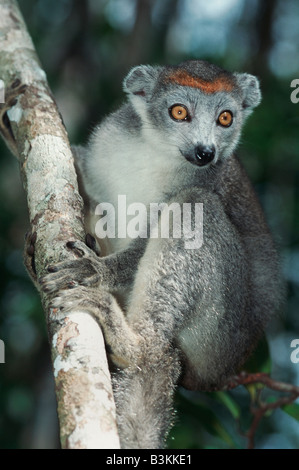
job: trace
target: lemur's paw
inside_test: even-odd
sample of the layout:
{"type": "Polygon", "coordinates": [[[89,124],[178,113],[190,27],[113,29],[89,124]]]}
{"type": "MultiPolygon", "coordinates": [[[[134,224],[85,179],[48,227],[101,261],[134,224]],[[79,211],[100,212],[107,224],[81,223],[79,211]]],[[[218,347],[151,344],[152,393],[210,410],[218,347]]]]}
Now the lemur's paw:
{"type": "Polygon", "coordinates": [[[90,297],[90,290],[83,286],[79,286],[69,290],[61,290],[51,301],[49,305],[50,308],[57,309],[64,313],[80,309],[81,310],[88,311],[92,313],[96,310],[98,315],[98,309],[99,307],[96,302],[93,302],[90,297]]]}
{"type": "Polygon", "coordinates": [[[56,292],[62,289],[72,289],[78,286],[94,286],[99,284],[103,276],[104,267],[100,258],[97,257],[93,250],[88,247],[82,241],[71,241],[67,243],[67,247],[73,251],[79,259],[65,261],[52,265],[48,266],[48,274],[39,279],[39,281],[41,288],[44,292],[56,292]]]}

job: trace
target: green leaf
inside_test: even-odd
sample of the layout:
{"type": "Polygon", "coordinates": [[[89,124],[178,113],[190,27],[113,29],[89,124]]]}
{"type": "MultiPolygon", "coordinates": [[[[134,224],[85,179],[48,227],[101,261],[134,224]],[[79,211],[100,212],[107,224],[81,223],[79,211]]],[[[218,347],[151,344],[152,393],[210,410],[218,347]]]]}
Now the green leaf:
{"type": "Polygon", "coordinates": [[[179,406],[180,412],[186,415],[192,416],[192,418],[198,420],[201,426],[212,435],[217,437],[221,439],[230,447],[236,447],[236,444],[219,419],[215,412],[207,406],[200,403],[192,403],[186,398],[180,394],[179,399],[179,406]]]}
{"type": "Polygon", "coordinates": [[[243,368],[245,371],[254,373],[257,372],[262,372],[270,374],[272,366],[268,343],[266,337],[263,337],[258,344],[257,348],[252,355],[245,364],[243,368]]]}
{"type": "Polygon", "coordinates": [[[217,401],[221,403],[229,410],[232,415],[234,419],[239,419],[241,413],[239,405],[233,399],[229,394],[228,392],[220,391],[219,392],[215,392],[210,395],[217,401]]]}
{"type": "Polygon", "coordinates": [[[286,413],[291,416],[298,421],[299,421],[299,404],[295,403],[290,403],[292,404],[285,405],[280,408],[286,413]]]}

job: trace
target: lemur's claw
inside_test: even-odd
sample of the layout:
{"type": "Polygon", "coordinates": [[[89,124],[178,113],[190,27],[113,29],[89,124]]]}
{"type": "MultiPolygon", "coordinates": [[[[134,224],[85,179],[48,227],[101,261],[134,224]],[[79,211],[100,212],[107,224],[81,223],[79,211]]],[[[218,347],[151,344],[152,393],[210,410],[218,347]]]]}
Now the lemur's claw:
{"type": "Polygon", "coordinates": [[[91,234],[87,233],[85,238],[85,242],[86,244],[96,255],[100,257],[101,255],[101,248],[97,241],[91,234]]]}

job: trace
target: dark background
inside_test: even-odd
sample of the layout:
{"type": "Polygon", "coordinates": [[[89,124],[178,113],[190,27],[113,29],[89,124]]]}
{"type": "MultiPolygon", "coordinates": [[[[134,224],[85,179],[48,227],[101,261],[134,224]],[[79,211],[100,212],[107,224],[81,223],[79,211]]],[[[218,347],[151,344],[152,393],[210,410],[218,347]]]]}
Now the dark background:
{"type": "MultiPolygon", "coordinates": [[[[259,195],[281,254],[283,272],[287,283],[287,301],[281,314],[268,333],[271,360],[263,346],[254,357],[257,370],[271,370],[272,377],[299,385],[299,365],[291,362],[291,340],[299,337],[298,293],[299,273],[299,104],[293,104],[290,99],[292,79],[299,78],[299,2],[295,0],[91,0],[20,0],[20,6],[63,117],[72,143],[84,143],[92,127],[123,100],[122,79],[132,66],[143,63],[159,64],[174,63],[191,58],[206,59],[232,71],[256,73],[261,81],[263,101],[248,121],[239,148],[239,153],[259,195]]],[[[56,413],[46,328],[39,298],[24,269],[22,262],[23,241],[28,224],[25,196],[20,179],[17,162],[0,141],[0,258],[1,272],[0,295],[0,338],[5,342],[6,364],[0,364],[0,448],[58,448],[56,413]]],[[[239,429],[246,430],[250,422],[249,396],[244,388],[228,393],[211,394],[179,392],[176,399],[178,408],[177,423],[169,440],[169,446],[175,448],[245,448],[246,441],[239,429]]],[[[256,448],[299,448],[299,422],[282,410],[278,410],[262,421],[256,436],[256,448]]]]}

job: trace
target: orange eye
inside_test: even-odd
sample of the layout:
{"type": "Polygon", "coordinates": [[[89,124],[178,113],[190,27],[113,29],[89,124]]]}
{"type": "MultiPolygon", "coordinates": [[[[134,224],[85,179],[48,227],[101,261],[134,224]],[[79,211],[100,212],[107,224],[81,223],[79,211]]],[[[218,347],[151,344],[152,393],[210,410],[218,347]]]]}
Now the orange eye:
{"type": "Polygon", "coordinates": [[[228,127],[232,124],[233,120],[233,116],[231,112],[229,111],[224,111],[219,115],[217,123],[224,127],[228,127]]]}
{"type": "Polygon", "coordinates": [[[176,104],[169,108],[169,113],[172,119],[176,120],[177,121],[182,121],[189,120],[189,117],[188,110],[184,105],[180,104],[176,104]]]}

